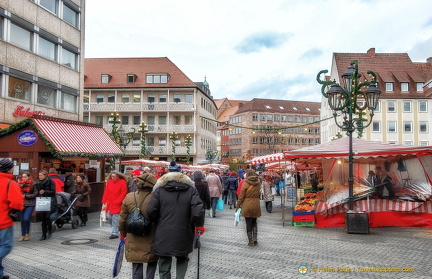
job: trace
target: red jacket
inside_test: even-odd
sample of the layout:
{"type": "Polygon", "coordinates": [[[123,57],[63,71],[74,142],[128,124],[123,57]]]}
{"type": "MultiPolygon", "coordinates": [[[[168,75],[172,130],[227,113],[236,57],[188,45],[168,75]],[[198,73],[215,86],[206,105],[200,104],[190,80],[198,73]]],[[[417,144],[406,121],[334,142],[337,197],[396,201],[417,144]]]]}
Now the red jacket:
{"type": "Polygon", "coordinates": [[[128,192],[128,188],[125,180],[119,178],[115,181],[109,179],[106,186],[102,200],[102,204],[106,204],[106,211],[110,214],[116,214],[121,212],[122,204],[123,200],[128,192]]]}
{"type": "Polygon", "coordinates": [[[54,182],[56,186],[56,193],[65,191],[64,190],[64,183],[58,175],[53,173],[54,174],[48,174],[48,175],[54,182]]]}
{"type": "Polygon", "coordinates": [[[24,202],[22,193],[18,184],[16,181],[12,180],[9,186],[9,191],[7,191],[9,181],[14,178],[12,174],[4,173],[0,172],[0,229],[4,229],[9,227],[13,225],[12,219],[8,216],[8,212],[12,209],[22,210],[24,206],[24,202]]]}

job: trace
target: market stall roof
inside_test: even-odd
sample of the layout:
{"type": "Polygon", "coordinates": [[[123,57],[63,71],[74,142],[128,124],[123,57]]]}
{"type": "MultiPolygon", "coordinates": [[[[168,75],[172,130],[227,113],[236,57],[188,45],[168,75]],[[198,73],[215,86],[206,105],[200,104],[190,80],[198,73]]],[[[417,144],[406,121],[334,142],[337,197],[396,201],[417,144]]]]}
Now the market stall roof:
{"type": "Polygon", "coordinates": [[[256,157],[252,159],[251,159],[249,163],[251,164],[268,163],[282,161],[284,160],[284,153],[274,153],[276,154],[272,154],[256,157]]]}
{"type": "MultiPolygon", "coordinates": [[[[384,143],[376,141],[370,141],[362,139],[353,138],[353,159],[387,156],[391,155],[394,156],[399,155],[403,156],[413,154],[432,154],[432,146],[410,146],[391,144],[384,143]]],[[[336,140],[313,146],[284,152],[284,156],[286,160],[298,159],[303,158],[303,159],[312,158],[317,159],[328,158],[348,158],[349,152],[349,137],[345,137],[336,140]]]]}
{"type": "Polygon", "coordinates": [[[120,162],[124,165],[137,165],[141,164],[149,166],[160,166],[162,167],[169,166],[170,162],[164,161],[158,161],[143,159],[135,159],[137,160],[132,160],[124,161],[120,162]]]}
{"type": "Polygon", "coordinates": [[[26,119],[0,131],[0,137],[11,133],[27,126],[34,128],[45,144],[55,157],[119,157],[123,155],[122,151],[117,145],[109,136],[102,126],[93,124],[51,117],[35,115],[33,118],[26,119]]]}

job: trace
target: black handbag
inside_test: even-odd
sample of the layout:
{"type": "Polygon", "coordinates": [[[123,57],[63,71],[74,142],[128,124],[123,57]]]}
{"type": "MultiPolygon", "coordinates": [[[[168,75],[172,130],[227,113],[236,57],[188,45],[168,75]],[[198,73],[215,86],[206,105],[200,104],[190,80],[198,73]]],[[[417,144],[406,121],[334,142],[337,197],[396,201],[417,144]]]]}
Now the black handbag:
{"type": "Polygon", "coordinates": [[[146,196],[141,203],[139,207],[137,204],[136,197],[136,193],[134,193],[135,204],[136,208],[133,212],[128,215],[126,222],[126,231],[135,235],[140,236],[146,236],[150,234],[151,228],[151,221],[144,216],[141,212],[141,207],[144,202],[150,194],[150,193],[146,195],[146,196]]]}
{"type": "MultiPolygon", "coordinates": [[[[11,219],[15,222],[20,221],[20,210],[14,209],[10,209],[12,210],[9,210],[8,214],[11,219]]],[[[9,191],[9,187],[12,180],[10,180],[7,186],[7,194],[9,191]]]]}

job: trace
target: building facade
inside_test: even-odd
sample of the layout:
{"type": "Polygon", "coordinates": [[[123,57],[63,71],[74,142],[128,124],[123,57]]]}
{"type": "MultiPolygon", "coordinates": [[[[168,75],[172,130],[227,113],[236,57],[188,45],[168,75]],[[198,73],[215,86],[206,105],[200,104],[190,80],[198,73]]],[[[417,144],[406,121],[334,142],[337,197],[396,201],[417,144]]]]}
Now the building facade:
{"type": "Polygon", "coordinates": [[[301,148],[313,145],[320,144],[320,103],[316,102],[306,102],[282,100],[262,99],[256,98],[244,104],[240,103],[236,112],[230,116],[229,121],[221,129],[221,158],[223,162],[243,163],[255,157],[301,148]]]}
{"type": "MultiPolygon", "coordinates": [[[[359,72],[362,76],[360,80],[369,79],[367,71],[374,71],[378,78],[378,87],[381,91],[379,103],[370,126],[363,131],[363,139],[395,144],[428,146],[432,144],[432,127],[431,114],[432,103],[430,86],[432,77],[432,57],[423,63],[419,62],[412,62],[407,53],[376,53],[373,47],[365,53],[334,53],[332,61],[330,80],[335,80],[342,84],[341,76],[353,60],[358,60],[359,72]]],[[[333,113],[329,106],[327,98],[322,97],[321,118],[325,119],[321,124],[321,137],[323,142],[329,141],[338,136],[346,136],[346,133],[336,126],[335,121],[331,117],[333,113]]],[[[356,132],[352,135],[358,137],[356,132]]]]}
{"type": "Polygon", "coordinates": [[[0,122],[12,124],[34,115],[43,115],[72,120],[79,120],[83,110],[79,106],[83,88],[83,79],[82,68],[84,40],[84,0],[53,0],[49,1],[11,0],[7,1],[0,1],[0,50],[0,122]]]}
{"type": "Polygon", "coordinates": [[[124,160],[136,159],[144,155],[147,159],[171,161],[174,143],[176,161],[186,162],[189,153],[191,163],[198,164],[206,161],[206,154],[208,150],[216,150],[216,120],[217,109],[210,92],[208,82],[194,83],[173,63],[166,57],[161,58],[85,58],[85,88],[83,105],[84,109],[83,121],[101,125],[110,133],[112,129],[112,120],[111,113],[115,112],[119,115],[120,125],[126,133],[133,132],[133,137],[124,150],[126,154],[124,160]],[[141,154],[141,135],[138,131],[143,122],[147,125],[148,132],[145,133],[147,154],[141,154]],[[185,143],[188,136],[192,139],[190,147],[185,143]],[[178,139],[173,139],[173,132],[177,135],[178,139]]]}

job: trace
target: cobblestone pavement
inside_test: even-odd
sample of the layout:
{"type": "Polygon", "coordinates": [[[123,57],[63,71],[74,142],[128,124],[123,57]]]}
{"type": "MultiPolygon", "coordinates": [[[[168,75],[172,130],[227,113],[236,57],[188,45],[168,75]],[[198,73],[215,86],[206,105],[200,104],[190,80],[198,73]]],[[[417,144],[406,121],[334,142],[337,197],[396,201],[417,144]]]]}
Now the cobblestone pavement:
{"type": "MultiPolygon", "coordinates": [[[[347,234],[343,228],[292,227],[291,222],[291,208],[286,209],[286,222],[282,223],[282,209],[275,204],[273,213],[267,213],[262,203],[263,216],[258,219],[258,246],[248,248],[244,220],[241,221],[238,227],[234,226],[234,209],[227,209],[217,212],[217,218],[206,217],[206,233],[201,237],[202,245],[200,256],[200,278],[228,278],[233,279],[248,278],[432,278],[432,230],[421,228],[404,228],[396,227],[372,228],[370,234],[347,234]],[[303,275],[299,273],[299,267],[304,265],[308,271],[303,275]]],[[[5,273],[14,278],[110,278],[118,240],[109,240],[110,226],[99,227],[99,213],[91,213],[88,226],[72,229],[70,224],[65,224],[63,228],[57,230],[51,239],[44,241],[38,241],[41,232],[40,223],[33,223],[31,240],[27,242],[16,242],[20,235],[20,224],[16,222],[14,230],[15,239],[13,251],[4,259],[5,273]],[[68,241],[74,245],[65,245],[68,241]]],[[[197,250],[190,254],[190,259],[187,278],[197,278],[197,250]]],[[[131,278],[131,264],[125,261],[118,278],[131,278]]]]}

